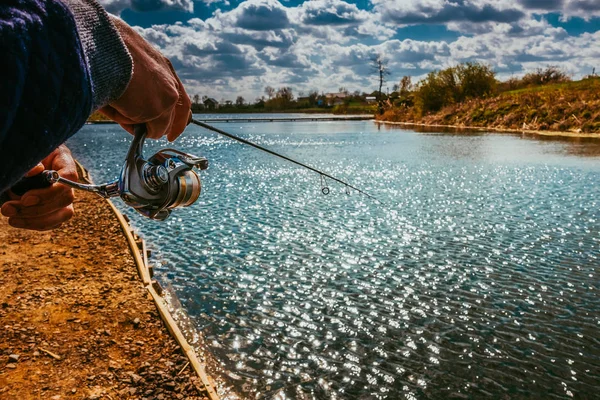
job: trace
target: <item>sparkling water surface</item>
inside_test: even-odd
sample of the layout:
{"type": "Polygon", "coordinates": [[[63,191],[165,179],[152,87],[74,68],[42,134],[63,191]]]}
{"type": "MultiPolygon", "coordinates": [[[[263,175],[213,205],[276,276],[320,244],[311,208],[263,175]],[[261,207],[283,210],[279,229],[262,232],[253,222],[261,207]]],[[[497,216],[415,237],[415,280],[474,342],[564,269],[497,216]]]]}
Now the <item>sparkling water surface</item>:
{"type": "MultiPolygon", "coordinates": [[[[342,178],[382,200],[383,205],[326,180],[332,194],[322,196],[319,175],[191,125],[177,142],[153,141],[145,149],[147,156],[166,146],[209,158],[209,169],[202,172],[203,194],[191,208],[177,209],[165,223],[144,219],[115,199],[154,249],[153,259],[161,264],[155,272],[163,283],[172,285],[183,306],[204,338],[204,346],[221,368],[216,371],[241,398],[350,399],[423,399],[476,398],[509,399],[597,398],[600,388],[600,309],[598,271],[600,236],[600,141],[577,139],[545,139],[508,134],[419,132],[363,121],[323,122],[215,123],[219,128],[251,140],[342,178]]],[[[88,125],[68,142],[74,153],[89,169],[96,183],[116,178],[132,137],[115,125],[88,125]]]]}

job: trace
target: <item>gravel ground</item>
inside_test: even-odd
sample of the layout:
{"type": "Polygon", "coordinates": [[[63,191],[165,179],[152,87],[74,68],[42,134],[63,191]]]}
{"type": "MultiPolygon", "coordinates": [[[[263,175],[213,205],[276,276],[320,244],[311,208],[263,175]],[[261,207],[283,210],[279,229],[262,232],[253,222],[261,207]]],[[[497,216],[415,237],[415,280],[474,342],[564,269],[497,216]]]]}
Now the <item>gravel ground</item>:
{"type": "Polygon", "coordinates": [[[162,322],[154,305],[138,277],[136,268],[120,226],[106,202],[92,194],[78,192],[75,204],[76,216],[58,229],[43,233],[13,229],[7,225],[6,219],[0,219],[0,399],[207,399],[205,388],[188,363],[187,359],[162,322]]]}

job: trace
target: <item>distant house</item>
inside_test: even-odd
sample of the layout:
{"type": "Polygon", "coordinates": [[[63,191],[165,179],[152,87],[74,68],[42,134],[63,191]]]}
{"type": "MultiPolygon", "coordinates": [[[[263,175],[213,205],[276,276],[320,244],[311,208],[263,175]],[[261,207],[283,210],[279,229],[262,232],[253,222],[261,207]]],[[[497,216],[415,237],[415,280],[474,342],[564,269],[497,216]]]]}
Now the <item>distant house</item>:
{"type": "Polygon", "coordinates": [[[216,109],[219,107],[219,103],[216,99],[212,98],[208,98],[203,102],[204,104],[205,109],[212,110],[216,109]]]}
{"type": "Polygon", "coordinates": [[[326,96],[327,105],[329,106],[333,106],[340,105],[344,104],[345,99],[349,96],[348,94],[341,92],[339,93],[328,93],[324,96],[326,96]]]}
{"type": "Polygon", "coordinates": [[[366,96],[365,99],[366,102],[370,104],[373,103],[375,103],[377,100],[375,96],[366,96]]]}

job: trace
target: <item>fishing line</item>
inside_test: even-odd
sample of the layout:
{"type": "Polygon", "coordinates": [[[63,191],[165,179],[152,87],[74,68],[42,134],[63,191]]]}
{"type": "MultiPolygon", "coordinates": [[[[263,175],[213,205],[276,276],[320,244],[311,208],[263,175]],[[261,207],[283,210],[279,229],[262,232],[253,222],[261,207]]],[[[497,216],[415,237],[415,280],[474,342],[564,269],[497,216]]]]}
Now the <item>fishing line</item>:
{"type": "Polygon", "coordinates": [[[348,194],[350,188],[365,196],[377,202],[381,203],[377,198],[350,184],[322,171],[286,156],[278,153],[245,139],[239,137],[200,121],[192,118],[190,122],[196,125],[224,136],[260,150],[310,170],[319,174],[321,178],[321,190],[324,195],[328,195],[330,191],[325,182],[325,178],[328,178],[344,185],[346,189],[346,193],[348,194]]]}

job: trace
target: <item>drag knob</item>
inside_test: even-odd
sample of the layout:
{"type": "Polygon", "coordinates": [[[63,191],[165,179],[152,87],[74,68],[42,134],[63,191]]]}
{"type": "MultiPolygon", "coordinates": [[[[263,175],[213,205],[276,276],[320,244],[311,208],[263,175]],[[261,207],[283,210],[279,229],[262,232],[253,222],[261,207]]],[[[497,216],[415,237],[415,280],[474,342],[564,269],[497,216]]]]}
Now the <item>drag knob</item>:
{"type": "Polygon", "coordinates": [[[145,169],[145,180],[147,184],[151,189],[156,190],[160,189],[163,185],[167,183],[169,179],[168,170],[162,165],[152,165],[145,169]]]}

